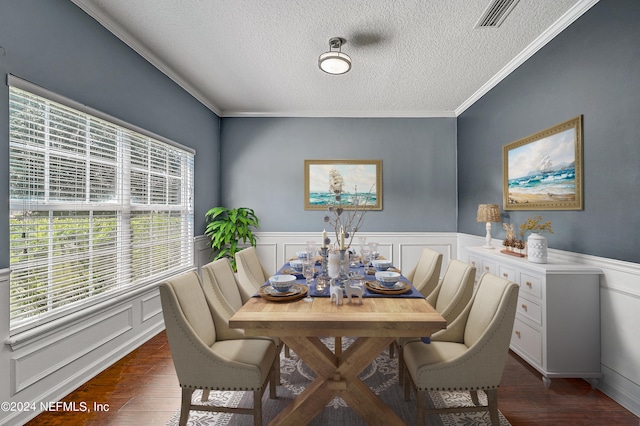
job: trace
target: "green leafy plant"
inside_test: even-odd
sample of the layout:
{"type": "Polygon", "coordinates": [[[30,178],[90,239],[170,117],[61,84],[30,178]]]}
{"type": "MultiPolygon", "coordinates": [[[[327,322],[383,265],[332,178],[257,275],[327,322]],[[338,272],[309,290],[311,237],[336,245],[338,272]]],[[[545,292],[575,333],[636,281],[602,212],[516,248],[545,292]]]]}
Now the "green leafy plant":
{"type": "Polygon", "coordinates": [[[230,209],[223,207],[213,207],[205,215],[207,225],[204,233],[211,238],[211,246],[215,254],[215,260],[225,257],[229,258],[234,271],[236,270],[235,253],[243,249],[239,246],[240,242],[245,244],[248,243],[252,246],[256,247],[256,238],[253,233],[251,228],[259,228],[259,220],[253,209],[245,208],[230,209]]]}

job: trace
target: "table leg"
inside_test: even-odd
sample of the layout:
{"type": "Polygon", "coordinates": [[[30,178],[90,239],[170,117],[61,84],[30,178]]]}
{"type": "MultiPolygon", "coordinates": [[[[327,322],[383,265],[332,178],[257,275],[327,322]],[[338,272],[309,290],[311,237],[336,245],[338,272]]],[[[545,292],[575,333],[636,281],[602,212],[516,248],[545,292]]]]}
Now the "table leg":
{"type": "Polygon", "coordinates": [[[329,401],[336,396],[341,396],[352,409],[370,424],[375,425],[400,425],[405,423],[359,379],[358,375],[393,341],[394,337],[359,337],[340,357],[333,353],[324,346],[318,337],[285,337],[281,339],[297,353],[300,358],[319,376],[302,393],[269,424],[297,425],[307,423],[325,408],[329,401]]]}

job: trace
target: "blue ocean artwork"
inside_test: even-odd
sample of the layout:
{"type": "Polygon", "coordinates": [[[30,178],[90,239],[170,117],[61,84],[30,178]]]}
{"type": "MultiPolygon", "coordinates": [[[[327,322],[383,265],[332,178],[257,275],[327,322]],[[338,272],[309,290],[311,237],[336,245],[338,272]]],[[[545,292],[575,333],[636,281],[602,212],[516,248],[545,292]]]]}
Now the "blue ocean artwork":
{"type": "Polygon", "coordinates": [[[568,129],[534,142],[512,149],[508,154],[508,183],[509,203],[520,203],[558,201],[570,201],[575,199],[576,191],[575,135],[573,129],[568,129]]]}
{"type": "MultiPolygon", "coordinates": [[[[335,194],[328,192],[309,192],[309,204],[312,206],[325,206],[335,203],[335,194]]],[[[371,206],[376,205],[376,194],[373,193],[367,194],[358,193],[357,196],[363,203],[366,198],[366,205],[371,206]]],[[[357,194],[342,193],[341,198],[341,202],[344,207],[354,206],[354,202],[357,194]]]]}
{"type": "Polygon", "coordinates": [[[513,179],[509,179],[508,184],[509,192],[519,193],[532,195],[536,194],[549,196],[575,194],[575,167],[568,167],[558,170],[540,171],[513,179]]]}

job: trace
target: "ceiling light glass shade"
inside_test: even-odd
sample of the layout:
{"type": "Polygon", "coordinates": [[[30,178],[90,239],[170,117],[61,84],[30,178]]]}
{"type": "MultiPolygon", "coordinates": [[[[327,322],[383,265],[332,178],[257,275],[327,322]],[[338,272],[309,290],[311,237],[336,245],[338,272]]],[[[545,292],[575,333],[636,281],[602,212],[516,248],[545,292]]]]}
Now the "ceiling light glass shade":
{"type": "Polygon", "coordinates": [[[337,75],[347,73],[351,68],[351,58],[346,54],[341,52],[342,45],[346,43],[345,39],[338,37],[334,37],[329,40],[329,51],[321,54],[318,60],[319,68],[323,71],[330,74],[337,75]]]}
{"type": "Polygon", "coordinates": [[[320,69],[327,73],[336,75],[343,74],[347,72],[351,69],[351,58],[347,54],[340,52],[330,51],[324,53],[320,55],[319,60],[319,65],[320,69]]]}

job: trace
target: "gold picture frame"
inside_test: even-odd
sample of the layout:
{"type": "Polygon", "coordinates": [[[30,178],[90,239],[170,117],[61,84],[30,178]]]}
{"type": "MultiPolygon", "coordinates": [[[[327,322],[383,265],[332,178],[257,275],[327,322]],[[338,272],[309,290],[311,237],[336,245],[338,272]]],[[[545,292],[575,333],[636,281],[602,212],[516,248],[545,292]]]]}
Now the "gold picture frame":
{"type": "Polygon", "coordinates": [[[503,210],[583,210],[582,120],[582,115],[571,119],[529,136],[503,146],[503,210]]]}
{"type": "Polygon", "coordinates": [[[350,200],[356,192],[361,200],[366,197],[367,201],[366,206],[360,205],[360,209],[364,208],[368,210],[382,210],[382,160],[304,160],[304,210],[325,210],[335,195],[329,191],[329,172],[333,169],[338,170],[344,181],[342,203],[342,207],[349,210],[355,209],[355,205],[350,205],[350,200]]]}

